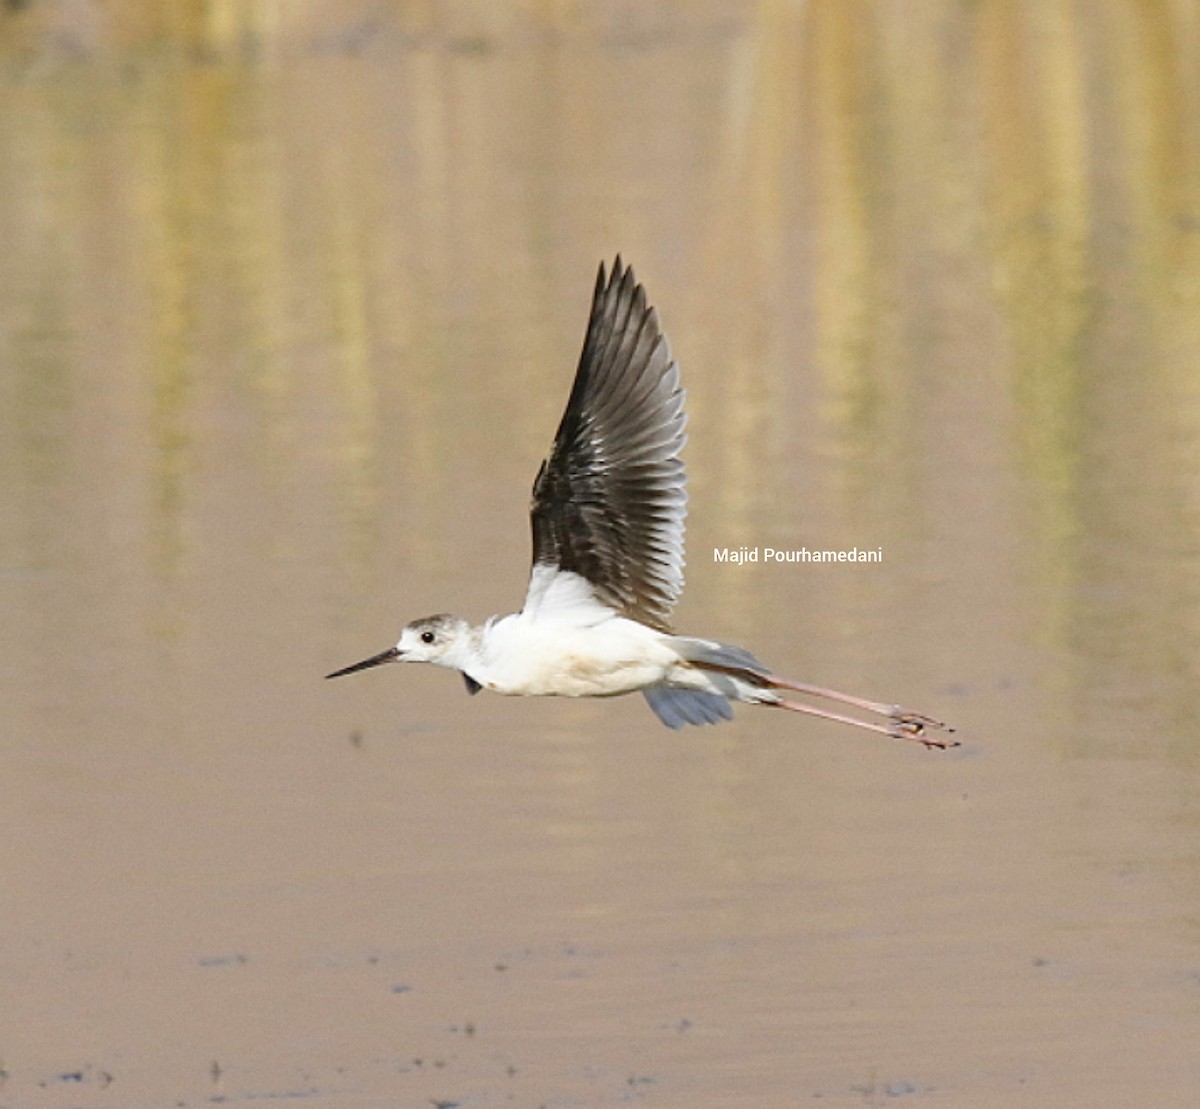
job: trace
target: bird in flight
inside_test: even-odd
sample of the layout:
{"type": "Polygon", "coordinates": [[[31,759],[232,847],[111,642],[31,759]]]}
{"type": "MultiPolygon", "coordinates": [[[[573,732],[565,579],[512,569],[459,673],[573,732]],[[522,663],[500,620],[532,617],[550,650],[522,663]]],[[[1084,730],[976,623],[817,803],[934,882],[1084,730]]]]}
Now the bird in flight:
{"type": "Polygon", "coordinates": [[[671,729],[730,720],[733,701],[805,713],[939,748],[956,745],[942,736],[953,730],[923,714],[780,677],[743,648],[710,639],[673,634],[668,620],[683,587],[686,474],[681,456],[686,418],[678,365],[642,286],[618,255],[609,275],[601,263],[579,366],[551,451],[539,470],[532,492],[533,567],[522,611],[474,625],[445,613],[411,621],[393,648],[327,675],[330,679],[392,662],[426,662],[461,672],[470,694],[485,690],[512,696],[608,697],[640,691],[658,718],[671,729]],[[792,699],[791,693],[836,703],[880,719],[864,720],[792,699]]]}

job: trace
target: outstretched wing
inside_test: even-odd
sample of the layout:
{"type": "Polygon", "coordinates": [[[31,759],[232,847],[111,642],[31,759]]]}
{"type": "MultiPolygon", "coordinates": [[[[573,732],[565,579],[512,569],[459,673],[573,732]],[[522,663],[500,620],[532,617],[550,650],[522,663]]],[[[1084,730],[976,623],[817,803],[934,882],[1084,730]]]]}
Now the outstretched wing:
{"type": "Polygon", "coordinates": [[[667,630],[670,613],[682,589],[686,475],[680,453],[685,441],[684,393],[670,347],[644,291],[618,255],[609,277],[600,265],[587,333],[574,384],[551,451],[535,480],[531,509],[534,569],[524,611],[533,617],[579,600],[577,588],[561,588],[564,573],[585,579],[596,602],[655,628],[667,630]]]}

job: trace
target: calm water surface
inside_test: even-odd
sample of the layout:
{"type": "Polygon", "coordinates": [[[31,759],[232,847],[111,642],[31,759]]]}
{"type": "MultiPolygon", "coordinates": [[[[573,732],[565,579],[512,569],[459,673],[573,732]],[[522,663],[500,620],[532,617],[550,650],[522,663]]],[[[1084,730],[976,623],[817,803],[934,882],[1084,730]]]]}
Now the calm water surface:
{"type": "Polygon", "coordinates": [[[0,1107],[266,1104],[760,1107],[797,1105],[1102,1106],[1193,1104],[1200,1095],[1200,11],[1195,4],[534,4],[84,5],[8,4],[0,28],[0,1107]],[[744,643],[787,674],[943,714],[959,725],[965,746],[944,756],[807,720],[743,710],[732,727],[669,733],[637,697],[597,704],[466,697],[456,677],[421,667],[322,683],[324,672],[387,647],[407,619],[450,608],[476,619],[519,606],[527,567],[527,491],[568,391],[597,262],[620,250],[650,287],[682,365],[691,409],[689,579],[678,626],[744,643]],[[883,548],[881,565],[720,565],[713,548],[883,548]]]}

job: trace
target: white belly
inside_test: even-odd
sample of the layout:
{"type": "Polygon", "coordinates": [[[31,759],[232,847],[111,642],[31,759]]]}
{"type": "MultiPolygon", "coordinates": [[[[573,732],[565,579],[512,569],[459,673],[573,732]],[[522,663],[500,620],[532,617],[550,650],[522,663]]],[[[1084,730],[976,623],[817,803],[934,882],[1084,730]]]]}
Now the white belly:
{"type": "Polygon", "coordinates": [[[473,677],[486,688],[502,694],[522,696],[613,696],[632,692],[663,681],[680,660],[664,635],[620,616],[591,627],[525,621],[512,616],[489,627],[484,648],[484,664],[473,677]]]}

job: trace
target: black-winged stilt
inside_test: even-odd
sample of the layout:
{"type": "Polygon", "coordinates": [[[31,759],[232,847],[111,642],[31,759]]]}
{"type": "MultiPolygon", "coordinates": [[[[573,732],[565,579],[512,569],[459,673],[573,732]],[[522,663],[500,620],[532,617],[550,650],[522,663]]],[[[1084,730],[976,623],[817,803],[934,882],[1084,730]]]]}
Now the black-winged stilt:
{"type": "Polygon", "coordinates": [[[744,649],[714,640],[673,634],[667,621],[682,590],[686,475],[680,453],[685,441],[684,393],[670,347],[641,285],[618,256],[609,277],[601,264],[580,363],[554,443],[535,480],[532,499],[533,567],[523,610],[476,626],[444,613],[408,623],[395,647],[326,676],[332,678],[391,662],[425,662],[460,671],[471,694],[483,689],[514,696],[605,697],[641,691],[660,720],[671,728],[732,719],[731,701],[788,709],[940,748],[956,745],[929,732],[954,730],[925,715],[779,677],[744,649]],[[885,719],[886,724],[862,720],[785,698],[780,689],[833,701],[885,719]]]}

